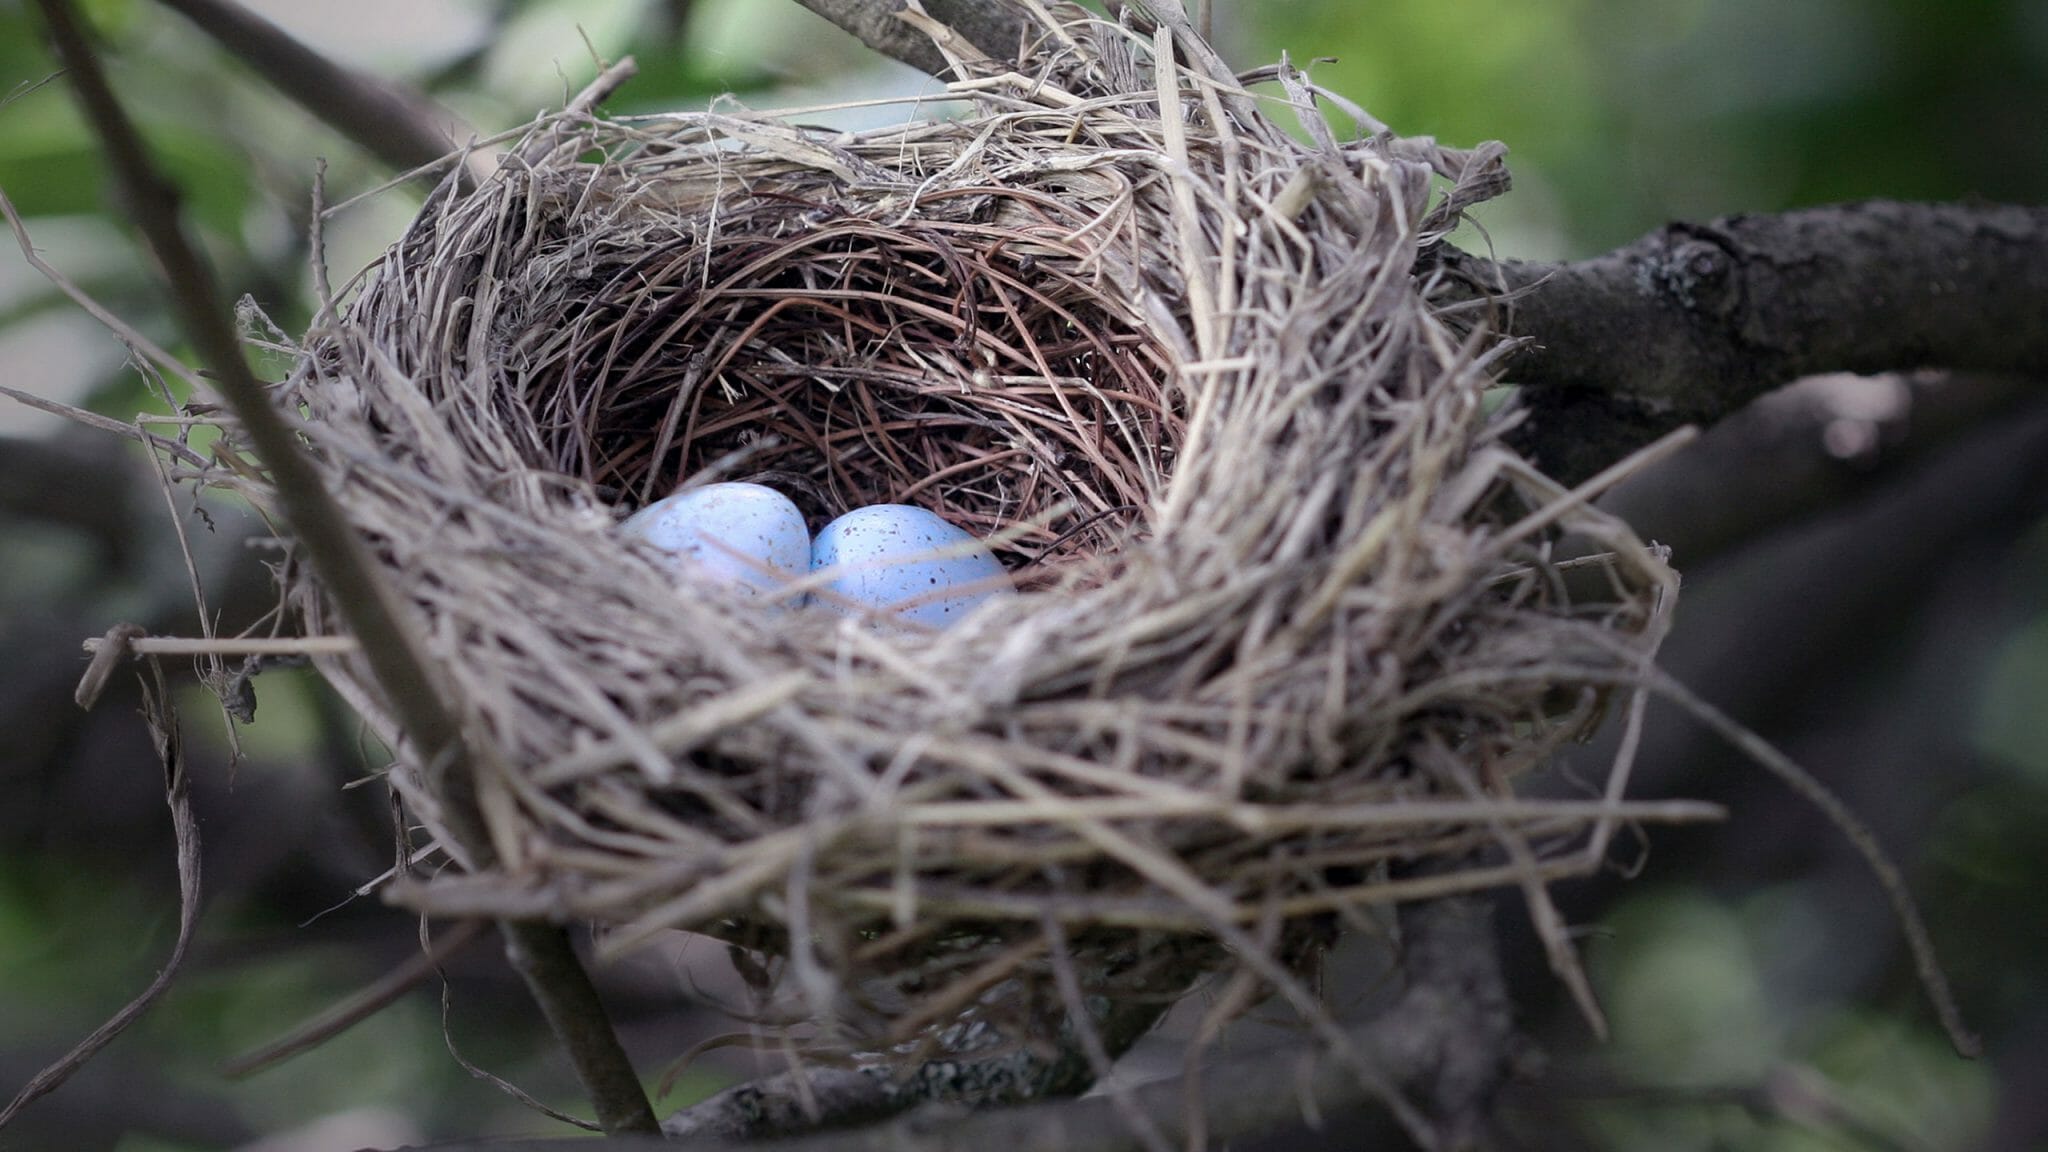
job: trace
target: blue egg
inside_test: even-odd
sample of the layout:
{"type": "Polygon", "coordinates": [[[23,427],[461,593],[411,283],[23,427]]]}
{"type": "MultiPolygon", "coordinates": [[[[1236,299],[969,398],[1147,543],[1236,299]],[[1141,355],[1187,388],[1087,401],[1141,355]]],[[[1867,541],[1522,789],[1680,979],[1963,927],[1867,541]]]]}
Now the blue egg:
{"type": "Polygon", "coordinates": [[[668,554],[669,566],[681,580],[707,579],[755,596],[769,593],[810,570],[810,540],[803,514],[789,498],[770,488],[752,483],[720,482],[689,488],[652,504],[625,520],[620,529],[643,539],[668,554]]]}
{"type": "Polygon", "coordinates": [[[846,616],[872,611],[926,627],[944,627],[993,597],[1015,595],[1004,568],[990,550],[973,536],[927,510],[915,506],[887,504],[856,508],[823,527],[810,547],[813,571],[835,570],[831,581],[820,589],[815,601],[846,616]]]}

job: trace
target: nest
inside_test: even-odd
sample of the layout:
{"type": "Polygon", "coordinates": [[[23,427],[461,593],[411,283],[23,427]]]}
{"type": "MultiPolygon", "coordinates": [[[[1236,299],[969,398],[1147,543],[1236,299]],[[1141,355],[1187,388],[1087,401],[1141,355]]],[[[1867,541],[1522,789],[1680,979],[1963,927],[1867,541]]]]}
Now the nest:
{"type": "MultiPolygon", "coordinates": [[[[767,1017],[796,1020],[813,1051],[914,1053],[959,1046],[963,1022],[1031,1044],[1126,1003],[1164,1004],[1206,973],[1237,966],[1267,985],[1290,986],[1342,918],[1374,905],[1586,869],[1619,807],[1517,800],[1516,780],[1591,728],[1611,687],[1632,682],[1656,646],[1672,573],[1624,527],[1549,482],[1500,442],[1512,412],[1486,401],[1499,342],[1451,325],[1414,271],[1469,206],[1506,187],[1499,154],[1394,137],[1287,66],[1238,78],[1200,45],[1074,16],[1015,64],[963,60],[963,117],[853,135],[735,108],[617,122],[571,113],[538,122],[514,158],[474,189],[443,188],[391,250],[307,334],[277,395],[405,604],[467,737],[492,860],[474,857],[448,832],[449,811],[359,657],[325,657],[322,671],[399,750],[390,778],[448,866],[400,874],[389,895],[423,912],[591,922],[614,950],[681,928],[732,941],[767,1017]],[[942,631],[916,634],[686,586],[614,526],[640,504],[702,479],[765,479],[796,498],[814,526],[860,503],[919,503],[992,542],[1025,591],[942,631]],[[1566,534],[1599,545],[1576,583],[1552,558],[1566,534]]],[[[340,629],[311,572],[285,566],[287,593],[313,635],[340,629]]]]}

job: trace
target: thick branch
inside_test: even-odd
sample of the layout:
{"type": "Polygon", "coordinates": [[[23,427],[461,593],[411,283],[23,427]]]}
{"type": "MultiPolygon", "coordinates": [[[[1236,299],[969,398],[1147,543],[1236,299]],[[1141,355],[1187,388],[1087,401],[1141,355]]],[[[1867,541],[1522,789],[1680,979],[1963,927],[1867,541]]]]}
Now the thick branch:
{"type": "MultiPolygon", "coordinates": [[[[846,31],[876,51],[933,76],[944,76],[949,63],[929,36],[896,17],[908,7],[906,0],[798,0],[803,6],[846,31]]],[[[923,8],[988,55],[1005,61],[1017,57],[1020,47],[1036,37],[1035,24],[1014,0],[924,0],[923,8]]]]}
{"type": "Polygon", "coordinates": [[[1590,475],[1680,424],[1712,422],[1796,377],[1825,372],[1879,372],[1931,367],[2048,376],[2048,208],[1876,201],[1768,215],[1737,215],[1702,224],[1671,224],[1613,253],[1571,264],[1493,263],[1447,249],[1441,259],[1463,292],[1514,292],[1505,317],[1506,330],[1531,342],[1505,365],[1507,378],[1522,385],[1532,417],[1524,442],[1545,469],[1567,483],[1590,475]]]}

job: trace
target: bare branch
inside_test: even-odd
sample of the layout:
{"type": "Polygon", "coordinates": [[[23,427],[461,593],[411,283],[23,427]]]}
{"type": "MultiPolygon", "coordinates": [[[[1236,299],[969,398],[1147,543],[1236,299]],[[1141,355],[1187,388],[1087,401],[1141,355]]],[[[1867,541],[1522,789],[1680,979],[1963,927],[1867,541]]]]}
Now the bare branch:
{"type": "MultiPolygon", "coordinates": [[[[932,38],[896,16],[908,8],[907,0],[798,0],[803,6],[846,31],[876,51],[936,77],[943,77],[950,65],[932,38]]],[[[1020,47],[1036,38],[1035,24],[1016,0],[925,0],[924,10],[990,56],[1005,60],[1016,57],[1020,47]]]]}
{"type": "MultiPolygon", "coordinates": [[[[379,577],[364,547],[249,366],[220,298],[213,273],[185,234],[176,191],[157,171],[140,137],[108,85],[98,58],[64,0],[37,0],[52,41],[86,115],[100,138],[127,206],[169,285],[174,312],[268,470],[287,519],[321,577],[326,592],[347,622],[408,736],[414,755],[433,773],[459,848],[479,863],[492,859],[492,847],[476,805],[469,751],[390,590],[379,577]]],[[[503,929],[515,948],[515,962],[553,1025],[574,1018],[575,1026],[559,1033],[608,1131],[656,1131],[656,1119],[562,930],[542,925],[507,923],[503,929]]]]}
{"type": "Polygon", "coordinates": [[[1769,215],[1737,215],[1702,224],[1672,224],[1608,255],[1569,264],[1493,263],[1447,248],[1438,254],[1458,293],[1510,292],[1505,329],[1531,342],[1506,364],[1506,376],[1522,386],[1532,417],[1524,442],[1544,469],[1567,484],[1591,474],[1680,424],[1712,422],[1796,377],[1825,372],[1886,372],[1931,367],[2048,376],[2048,208],[1874,201],[1769,215]]]}
{"type": "Polygon", "coordinates": [[[335,63],[259,15],[230,0],[161,0],[162,5],[178,12],[279,91],[363,149],[400,172],[436,165],[450,157],[473,132],[456,115],[417,91],[392,84],[335,63]]]}
{"type": "Polygon", "coordinates": [[[506,955],[537,999],[556,1037],[561,1041],[595,1107],[599,1124],[606,1133],[658,1131],[658,1121],[597,993],[565,930],[535,921],[503,921],[498,925],[506,941],[506,955]]]}
{"type": "Polygon", "coordinates": [[[664,1132],[672,1139],[698,1148],[712,1141],[745,1142],[850,1127],[880,1121],[905,1111],[915,1101],[892,1091],[886,1076],[857,1069],[820,1068],[795,1070],[734,1085],[670,1116],[663,1124],[664,1132]]]}
{"type": "Polygon", "coordinates": [[[326,1009],[279,1038],[229,1060],[221,1066],[221,1074],[228,1079],[241,1079],[313,1048],[383,1010],[407,992],[431,978],[443,963],[475,941],[489,924],[485,920],[458,921],[452,929],[433,941],[430,947],[407,958],[403,963],[365,988],[326,1009]]]}

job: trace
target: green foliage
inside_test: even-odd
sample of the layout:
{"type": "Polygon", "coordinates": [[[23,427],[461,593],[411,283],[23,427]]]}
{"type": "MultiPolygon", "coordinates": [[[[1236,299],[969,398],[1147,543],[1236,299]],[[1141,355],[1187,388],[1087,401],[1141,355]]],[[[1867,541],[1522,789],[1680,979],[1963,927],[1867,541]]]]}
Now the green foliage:
{"type": "Polygon", "coordinates": [[[1519,190],[1495,209],[1515,253],[1541,257],[1584,255],[1616,245],[1666,220],[1869,197],[2035,199],[2048,183],[2048,136],[2038,128],[2039,110],[2048,104],[2048,22],[2025,0],[1858,2],[1854,0],[1671,0],[1573,0],[1538,5],[1499,0],[1383,0],[1365,18],[1346,0],[1300,0],[1261,7],[1244,56],[1259,62],[1287,49],[1298,59],[1338,57],[1315,68],[1319,82],[1345,92],[1403,133],[1429,133],[1462,145],[1495,138],[1507,142],[1519,190]]]}
{"type": "Polygon", "coordinates": [[[1785,951],[1826,949],[1810,904],[1819,892],[1794,886],[1766,891],[1737,906],[1692,891],[1632,899],[1610,922],[1613,938],[1594,949],[1596,975],[1607,994],[1614,1032],[1613,1051],[1602,1063],[1624,1073],[1613,1097],[1588,1108],[1585,1117],[1600,1146],[1620,1151],[1644,1148],[1682,1150],[1738,1147],[1785,1152],[1817,1152],[1840,1147],[1845,1133],[1871,1134],[1885,1146],[1939,1148],[1975,1147],[1991,1128],[1997,1085],[1988,1067],[1957,1060],[1943,1035],[1902,1015],[1836,1005],[1807,1015],[1769,992],[1785,951]]]}

